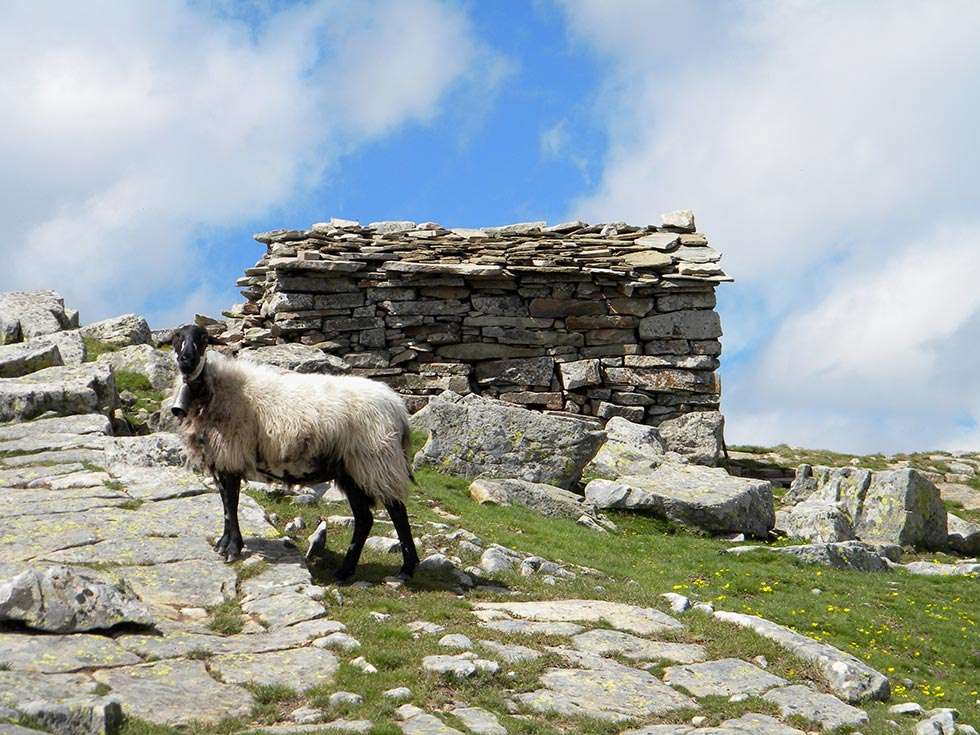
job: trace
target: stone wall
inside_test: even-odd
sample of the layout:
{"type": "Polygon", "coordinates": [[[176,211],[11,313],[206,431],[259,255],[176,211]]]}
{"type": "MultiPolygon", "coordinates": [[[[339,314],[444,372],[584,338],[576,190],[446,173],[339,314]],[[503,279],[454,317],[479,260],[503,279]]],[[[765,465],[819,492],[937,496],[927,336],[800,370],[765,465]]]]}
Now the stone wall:
{"type": "Polygon", "coordinates": [[[238,282],[247,301],[229,312],[232,339],[241,348],[292,342],[312,345],[345,359],[356,373],[384,381],[406,396],[413,411],[442,390],[479,393],[537,409],[607,417],[618,416],[651,424],[691,411],[717,409],[720,391],[717,375],[721,330],[715,307],[715,285],[728,279],[717,265],[720,257],[695,230],[693,215],[685,211],[665,215],[661,226],[522,223],[498,228],[446,229],[434,223],[382,222],[365,225],[337,218],[302,231],[277,230],[255,236],[267,252],[238,282]]]}

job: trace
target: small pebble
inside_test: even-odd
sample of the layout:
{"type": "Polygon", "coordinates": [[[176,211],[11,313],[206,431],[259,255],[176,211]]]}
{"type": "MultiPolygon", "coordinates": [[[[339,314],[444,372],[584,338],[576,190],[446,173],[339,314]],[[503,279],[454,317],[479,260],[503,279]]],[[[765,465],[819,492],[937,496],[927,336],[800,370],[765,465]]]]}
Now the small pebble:
{"type": "Polygon", "coordinates": [[[343,705],[350,705],[355,706],[360,705],[363,701],[363,697],[360,695],[355,693],[344,691],[339,691],[330,695],[329,700],[330,706],[333,708],[343,705]]]}
{"type": "Polygon", "coordinates": [[[743,693],[739,693],[731,696],[728,701],[732,703],[739,703],[748,700],[748,695],[743,693]]]}
{"type": "Polygon", "coordinates": [[[753,658],[752,660],[755,664],[761,668],[766,669],[768,668],[768,660],[763,656],[760,655],[753,658]]]}
{"type": "Polygon", "coordinates": [[[323,715],[320,709],[305,706],[293,710],[290,714],[290,719],[297,724],[312,724],[321,722],[323,719],[323,715]]]}
{"type": "Polygon", "coordinates": [[[391,618],[390,614],[379,612],[373,611],[369,613],[369,616],[377,622],[384,622],[391,618]]]}
{"type": "Polygon", "coordinates": [[[371,674],[377,673],[376,667],[371,664],[362,656],[349,661],[351,665],[364,673],[371,674]]]}
{"type": "Polygon", "coordinates": [[[704,716],[693,716],[690,721],[691,725],[695,727],[699,727],[707,721],[707,718],[704,716]]]}
{"type": "Polygon", "coordinates": [[[295,534],[307,527],[304,520],[301,516],[297,516],[287,523],[284,529],[285,534],[295,534]]]}
{"type": "Polygon", "coordinates": [[[401,701],[409,699],[412,697],[412,691],[407,687],[398,687],[396,688],[390,689],[383,692],[383,696],[387,699],[395,701],[401,701]]]}
{"type": "Polygon", "coordinates": [[[312,642],[313,646],[318,648],[349,653],[359,649],[361,645],[359,641],[347,634],[342,632],[336,632],[317,639],[312,642]]]}
{"type": "Polygon", "coordinates": [[[473,648],[473,642],[467,636],[460,634],[447,634],[441,638],[438,642],[439,645],[446,648],[469,650],[473,648]]]}
{"type": "Polygon", "coordinates": [[[822,592],[822,590],[818,588],[813,588],[809,591],[814,595],[820,595],[822,592]]]}

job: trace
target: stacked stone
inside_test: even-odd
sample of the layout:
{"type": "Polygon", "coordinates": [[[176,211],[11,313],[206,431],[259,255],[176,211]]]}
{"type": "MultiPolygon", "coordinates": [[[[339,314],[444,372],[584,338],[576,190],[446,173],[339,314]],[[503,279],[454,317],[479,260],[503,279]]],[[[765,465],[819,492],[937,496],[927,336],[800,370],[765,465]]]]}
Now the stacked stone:
{"type": "Polygon", "coordinates": [[[229,337],[243,348],[293,342],[315,346],[346,359],[355,373],[384,381],[406,396],[414,410],[442,390],[485,395],[534,408],[607,418],[617,416],[652,424],[694,410],[710,410],[718,407],[720,387],[716,377],[721,331],[713,290],[717,283],[730,280],[719,267],[720,256],[695,229],[693,214],[685,211],[664,215],[661,227],[571,222],[550,226],[540,221],[479,229],[447,229],[437,224],[391,221],[367,224],[335,218],[305,230],[279,230],[255,235],[268,251],[238,282],[247,301],[232,310],[229,337]]]}

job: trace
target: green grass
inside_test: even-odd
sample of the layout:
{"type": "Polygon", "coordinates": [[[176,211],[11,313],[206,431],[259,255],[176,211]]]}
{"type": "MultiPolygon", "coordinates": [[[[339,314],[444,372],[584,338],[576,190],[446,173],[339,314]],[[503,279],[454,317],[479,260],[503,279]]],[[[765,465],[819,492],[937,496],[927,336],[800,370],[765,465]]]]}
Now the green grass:
{"type": "Polygon", "coordinates": [[[233,634],[240,633],[243,628],[244,620],[242,609],[238,600],[229,600],[209,610],[211,614],[212,618],[209,624],[209,628],[216,632],[224,634],[233,634]]]}
{"type": "Polygon", "coordinates": [[[145,375],[136,372],[119,369],[114,371],[115,381],[117,389],[120,393],[128,391],[136,397],[132,405],[124,407],[124,415],[131,425],[137,428],[142,427],[142,420],[138,417],[141,410],[148,414],[158,410],[166,396],[163,392],[154,389],[145,375]]]}
{"type": "Polygon", "coordinates": [[[109,343],[103,342],[92,337],[87,336],[83,337],[85,349],[85,362],[94,362],[103,354],[118,351],[120,348],[109,343]]]}
{"type": "MultiPolygon", "coordinates": [[[[610,514],[620,530],[611,535],[594,534],[567,520],[544,518],[519,507],[478,506],[469,499],[466,481],[422,469],[409,508],[417,540],[427,533],[426,521],[461,525],[484,539],[555,560],[596,568],[602,576],[584,575],[549,588],[537,580],[507,574],[501,580],[524,599],[592,597],[666,609],[660,593],[673,590],[728,610],[758,614],[851,653],[890,676],[894,692],[892,702],[915,700],[925,707],[956,707],[962,723],[980,722],[980,630],[980,580],[968,578],[927,578],[900,573],[866,574],[804,565],[774,554],[735,558],[721,553],[730,543],[686,533],[671,524],[640,515],[610,514]],[[462,516],[459,522],[446,521],[435,509],[462,516]]],[[[509,595],[473,591],[463,599],[420,573],[407,587],[341,588],[343,605],[331,601],[330,616],[344,623],[362,646],[355,654],[344,654],[334,681],[298,695],[281,688],[254,690],[258,701],[249,723],[272,724],[300,704],[327,708],[330,693],[346,689],[364,696],[363,705],[327,711],[328,719],[341,716],[371,719],[376,733],[400,733],[392,717],[398,705],[383,698],[383,690],[408,685],[413,691],[412,703],[436,712],[458,701],[493,710],[510,733],[529,735],[575,732],[591,735],[613,735],[630,727],[561,717],[518,718],[508,715],[504,702],[511,694],[536,688],[541,671],[560,662],[553,654],[520,665],[504,665],[499,675],[455,682],[421,674],[422,657],[446,652],[438,647],[439,634],[413,639],[405,625],[419,619],[438,623],[475,641],[484,638],[538,647],[566,642],[557,638],[509,636],[480,628],[468,605],[472,600],[515,599],[509,595]],[[368,676],[346,663],[361,654],[379,670],[368,676]],[[392,615],[382,624],[370,617],[372,610],[392,615]]],[[[683,615],[686,630],[662,638],[703,644],[711,656],[767,657],[772,672],[794,680],[811,680],[823,688],[817,671],[757,635],[695,612],[683,615]]],[[[345,505],[293,506],[286,497],[247,491],[267,509],[280,515],[280,527],[299,514],[311,530],[322,516],[348,513],[345,505]]],[[[756,698],[737,704],[708,698],[697,711],[676,713],[667,721],[684,721],[699,713],[712,725],[748,711],[773,712],[772,706],[756,698]]],[[[400,556],[365,552],[356,578],[378,581],[398,570],[400,556]]],[[[325,585],[349,539],[349,531],[329,527],[327,560],[312,569],[317,582],[325,585]]],[[[241,611],[235,601],[213,610],[212,628],[226,633],[241,629],[241,611]]],[[[871,722],[859,729],[866,735],[892,733],[886,703],[868,705],[871,722]]],[[[242,720],[194,726],[179,731],[191,735],[230,733],[247,727],[242,720]]],[[[124,729],[125,735],[160,735],[178,732],[130,720],[124,729]]],[[[391,526],[377,524],[373,533],[386,533],[391,526]]],[[[477,559],[461,554],[465,566],[477,559]]]]}

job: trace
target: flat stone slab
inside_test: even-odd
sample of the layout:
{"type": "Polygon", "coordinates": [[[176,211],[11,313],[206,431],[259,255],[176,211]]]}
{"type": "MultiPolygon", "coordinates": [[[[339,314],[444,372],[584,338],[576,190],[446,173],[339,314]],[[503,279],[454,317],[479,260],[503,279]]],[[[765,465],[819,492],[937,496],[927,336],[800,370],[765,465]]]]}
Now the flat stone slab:
{"type": "Polygon", "coordinates": [[[0,633],[0,665],[6,665],[11,671],[25,671],[41,673],[66,673],[94,667],[98,668],[138,664],[143,660],[121,647],[110,637],[87,634],[63,635],[36,635],[19,633],[0,633]]]}
{"type": "Polygon", "coordinates": [[[891,568],[886,558],[877,552],[875,546],[857,541],[843,541],[845,542],[820,543],[779,547],[761,546],[742,546],[730,548],[727,552],[737,555],[759,551],[764,551],[791,556],[804,563],[828,566],[839,569],[848,569],[867,572],[889,572],[891,568]]]}
{"type": "Polygon", "coordinates": [[[899,565],[898,566],[912,574],[927,576],[959,576],[980,574],[980,563],[967,563],[949,564],[926,561],[920,561],[899,565]]]}
{"type": "Polygon", "coordinates": [[[664,673],[664,681],[687,691],[695,697],[716,696],[728,697],[739,694],[756,695],[774,687],[788,685],[787,681],[741,659],[730,658],[701,663],[668,667],[664,673]]]}
{"type": "Polygon", "coordinates": [[[499,722],[495,714],[484,709],[476,707],[455,707],[449,712],[462,721],[466,728],[476,735],[507,735],[507,731],[499,722]]]}
{"type": "Polygon", "coordinates": [[[107,436],[111,435],[111,423],[107,417],[101,414],[81,414],[69,416],[47,418],[21,423],[17,423],[0,426],[0,441],[4,442],[34,436],[43,436],[49,434],[67,434],[74,435],[97,434],[107,436]]]}
{"type": "Polygon", "coordinates": [[[806,735],[802,731],[785,724],[768,715],[756,713],[748,713],[737,718],[726,720],[716,727],[709,727],[699,728],[684,724],[674,724],[654,725],[626,731],[621,735],[806,735]]]}
{"type": "Polygon", "coordinates": [[[495,620],[480,623],[481,627],[508,634],[531,635],[570,636],[577,634],[583,630],[582,626],[572,623],[559,622],[555,623],[520,620],[495,620]]]}
{"type": "Polygon", "coordinates": [[[499,664],[491,660],[481,659],[474,653],[469,652],[455,655],[433,655],[424,657],[422,663],[423,670],[429,673],[453,677],[459,679],[467,678],[479,673],[496,673],[499,669],[499,664]]]}
{"type": "Polygon", "coordinates": [[[148,566],[121,567],[112,571],[128,581],[143,601],[153,604],[171,605],[177,607],[213,607],[235,597],[236,583],[236,573],[233,567],[223,564],[216,558],[212,560],[192,560],[148,566]]]}
{"type": "Polygon", "coordinates": [[[668,686],[648,672],[626,667],[600,669],[550,669],[540,678],[544,688],[529,693],[519,694],[514,697],[517,702],[530,710],[543,714],[589,717],[614,722],[666,714],[674,710],[698,707],[693,700],[668,686]]]}
{"type": "Polygon", "coordinates": [[[241,686],[219,683],[208,674],[202,661],[175,660],[138,666],[99,670],[93,673],[94,679],[112,688],[112,693],[122,704],[125,712],[153,723],[173,725],[186,725],[193,722],[212,723],[231,717],[247,717],[255,703],[251,694],[241,686]]]}
{"type": "Polygon", "coordinates": [[[866,712],[843,702],[835,696],[817,691],[802,685],[794,685],[769,691],[762,697],[778,706],[783,717],[799,716],[811,722],[818,723],[824,730],[832,730],[839,727],[860,725],[868,722],[868,716],[866,712]]]}
{"type": "Polygon", "coordinates": [[[469,487],[469,494],[478,504],[515,505],[522,506],[547,517],[577,518],[589,509],[582,501],[582,497],[572,492],[553,485],[514,479],[477,479],[469,487]]]}
{"type": "Polygon", "coordinates": [[[461,731],[447,725],[438,718],[413,705],[407,704],[396,709],[396,716],[400,721],[399,726],[405,735],[464,735],[461,731]]]}
{"type": "Polygon", "coordinates": [[[202,537],[183,537],[177,538],[155,537],[108,539],[95,544],[58,550],[44,555],[45,559],[67,564],[80,564],[84,565],[108,563],[129,566],[155,565],[194,560],[202,560],[212,564],[220,564],[220,558],[207,540],[202,537]]]}
{"type": "Polygon", "coordinates": [[[514,644],[505,644],[490,640],[480,640],[479,643],[482,647],[492,652],[495,657],[507,663],[519,663],[540,658],[543,654],[536,650],[528,647],[514,644]]]}
{"type": "Polygon", "coordinates": [[[237,735],[304,735],[312,733],[354,733],[361,734],[368,733],[374,725],[370,720],[351,720],[342,718],[327,722],[311,724],[283,724],[267,726],[243,731],[237,735]]]}
{"type": "Polygon", "coordinates": [[[90,677],[79,674],[46,674],[17,671],[0,671],[0,705],[16,709],[19,705],[29,701],[42,700],[56,703],[65,700],[94,694],[97,685],[90,677]]]}
{"type": "Polygon", "coordinates": [[[305,647],[262,653],[245,653],[217,656],[210,661],[210,670],[218,674],[223,681],[230,684],[284,685],[300,693],[318,685],[332,682],[339,665],[337,657],[328,651],[312,647],[305,647]]]}
{"type": "Polygon", "coordinates": [[[836,695],[851,703],[873,700],[887,701],[891,694],[889,681],[885,676],[853,656],[825,643],[818,642],[778,624],[753,615],[717,610],[714,615],[717,619],[750,629],[788,650],[803,660],[814,663],[820,670],[826,683],[836,695]]]}
{"type": "Polygon", "coordinates": [[[115,407],[117,399],[114,380],[111,370],[108,366],[90,363],[77,366],[49,367],[21,377],[0,379],[0,422],[17,421],[27,421],[50,411],[62,416],[108,412],[115,407]]]}
{"type": "Polygon", "coordinates": [[[768,481],[730,476],[724,469],[668,462],[664,462],[644,475],[623,476],[615,480],[594,479],[585,488],[586,500],[599,508],[625,509],[646,512],[713,533],[743,533],[764,538],[776,523],[771,485],[768,481]]]}
{"type": "Polygon", "coordinates": [[[249,614],[257,616],[261,622],[271,628],[282,628],[299,622],[311,620],[324,616],[326,612],[324,605],[301,592],[289,590],[279,593],[242,603],[242,609],[249,614]]]}
{"type": "Polygon", "coordinates": [[[476,603],[473,607],[477,610],[494,610],[530,620],[552,622],[604,622],[614,628],[642,635],[648,635],[670,630],[679,630],[684,628],[680,622],[659,610],[608,601],[578,599],[535,602],[495,603],[476,603]]]}
{"type": "Polygon", "coordinates": [[[706,651],[701,645],[652,641],[619,631],[595,629],[577,635],[572,638],[572,644],[579,650],[601,656],[619,655],[631,660],[644,661],[664,660],[679,663],[692,663],[704,661],[707,657],[706,651]]]}

